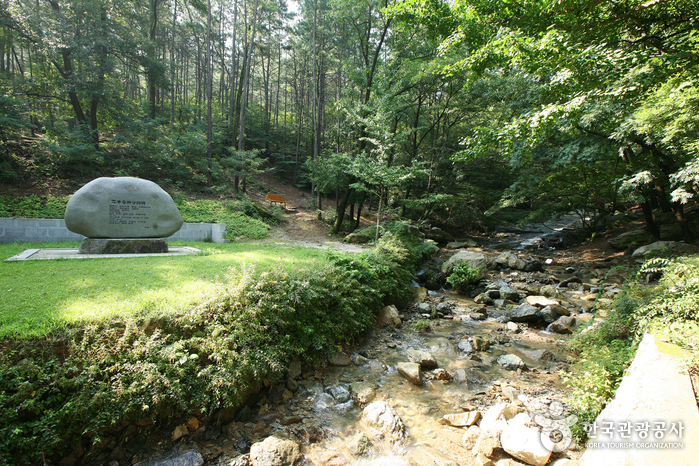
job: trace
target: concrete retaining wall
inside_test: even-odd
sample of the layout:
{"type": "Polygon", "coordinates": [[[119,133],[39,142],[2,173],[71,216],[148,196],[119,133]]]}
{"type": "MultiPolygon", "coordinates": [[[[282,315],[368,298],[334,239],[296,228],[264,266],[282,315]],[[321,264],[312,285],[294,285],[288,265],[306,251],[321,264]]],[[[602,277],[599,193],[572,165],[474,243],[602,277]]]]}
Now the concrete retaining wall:
{"type": "MultiPolygon", "coordinates": [[[[51,242],[80,241],[85,237],[67,230],[64,219],[36,219],[14,218],[0,218],[0,243],[51,242]]],[[[191,241],[210,241],[216,243],[222,243],[226,224],[198,223],[185,223],[179,231],[166,239],[170,241],[184,240],[191,241]]]]}

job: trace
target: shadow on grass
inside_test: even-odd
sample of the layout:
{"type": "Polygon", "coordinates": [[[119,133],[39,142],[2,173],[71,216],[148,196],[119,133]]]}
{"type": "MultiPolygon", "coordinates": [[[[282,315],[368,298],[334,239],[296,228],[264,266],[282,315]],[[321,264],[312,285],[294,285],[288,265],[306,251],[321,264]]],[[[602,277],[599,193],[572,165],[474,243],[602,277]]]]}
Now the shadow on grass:
{"type": "MultiPolygon", "coordinates": [[[[68,259],[16,262],[0,262],[0,338],[40,336],[69,325],[113,319],[181,313],[202,302],[215,291],[217,284],[224,280],[229,268],[252,265],[259,271],[280,268],[291,270],[310,267],[325,260],[325,253],[321,250],[263,243],[229,243],[223,244],[184,242],[178,242],[171,245],[186,245],[201,249],[205,255],[189,256],[89,259],[72,260],[68,259]]],[[[28,244],[0,245],[0,259],[4,260],[27,249],[55,247],[67,248],[77,247],[77,243],[28,244]]]]}

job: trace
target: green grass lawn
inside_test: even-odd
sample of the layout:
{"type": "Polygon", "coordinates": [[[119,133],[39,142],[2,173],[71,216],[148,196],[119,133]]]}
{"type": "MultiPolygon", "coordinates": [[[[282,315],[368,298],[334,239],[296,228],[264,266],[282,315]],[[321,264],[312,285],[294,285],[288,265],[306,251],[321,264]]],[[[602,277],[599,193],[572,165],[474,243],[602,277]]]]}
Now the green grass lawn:
{"type": "MultiPolygon", "coordinates": [[[[0,338],[39,336],[68,325],[126,317],[175,314],[202,303],[224,278],[229,267],[251,264],[260,270],[280,267],[289,270],[305,267],[325,260],[325,254],[322,250],[261,243],[228,243],[222,244],[187,242],[178,242],[171,245],[192,246],[204,251],[205,255],[191,256],[130,258],[44,260],[17,262],[0,262],[0,338]]],[[[59,243],[41,244],[29,243],[0,245],[0,261],[4,260],[27,249],[36,248],[78,247],[78,243],[59,243]]]]}

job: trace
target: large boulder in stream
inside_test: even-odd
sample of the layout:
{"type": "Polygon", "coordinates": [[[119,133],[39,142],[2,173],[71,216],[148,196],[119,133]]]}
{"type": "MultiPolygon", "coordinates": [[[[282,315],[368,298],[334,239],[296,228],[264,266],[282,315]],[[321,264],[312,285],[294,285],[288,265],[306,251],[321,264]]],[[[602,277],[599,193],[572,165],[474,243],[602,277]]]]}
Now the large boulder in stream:
{"type": "Polygon", "coordinates": [[[489,264],[488,260],[485,255],[479,252],[465,251],[461,251],[452,256],[449,260],[442,265],[442,273],[446,276],[450,275],[457,264],[464,262],[469,268],[485,270],[489,264]]]}
{"type": "Polygon", "coordinates": [[[529,304],[523,304],[513,309],[510,315],[510,320],[514,322],[522,323],[527,322],[532,322],[540,320],[539,309],[536,307],[529,304]]]}
{"type": "Polygon", "coordinates": [[[387,327],[396,327],[402,324],[401,318],[400,320],[398,309],[394,305],[386,306],[380,311],[376,321],[376,326],[380,328],[387,327]]]}
{"type": "Polygon", "coordinates": [[[253,466],[294,466],[302,457],[298,444],[290,440],[278,438],[272,435],[261,442],[253,444],[250,449],[250,458],[253,466]]]}
{"type": "Polygon", "coordinates": [[[398,415],[389,404],[384,401],[376,401],[364,408],[361,418],[371,438],[385,440],[392,444],[402,443],[406,438],[406,431],[405,426],[398,415]]]}

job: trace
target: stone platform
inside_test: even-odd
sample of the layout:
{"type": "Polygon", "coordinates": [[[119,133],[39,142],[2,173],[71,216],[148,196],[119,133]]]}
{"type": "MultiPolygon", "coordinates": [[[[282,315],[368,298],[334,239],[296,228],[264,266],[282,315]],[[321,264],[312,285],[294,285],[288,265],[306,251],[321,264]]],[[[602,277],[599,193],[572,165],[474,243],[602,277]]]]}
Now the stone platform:
{"type": "Polygon", "coordinates": [[[118,254],[81,254],[77,248],[61,248],[29,249],[5,260],[6,261],[48,260],[57,259],[88,259],[121,258],[144,257],[161,257],[191,255],[203,254],[202,251],[196,248],[184,246],[177,246],[173,247],[169,247],[169,252],[165,253],[118,254]]]}
{"type": "Polygon", "coordinates": [[[85,238],[81,243],[78,251],[82,254],[139,254],[144,253],[148,254],[159,253],[169,253],[168,244],[164,238],[130,238],[126,239],[112,238],[85,238]]]}

